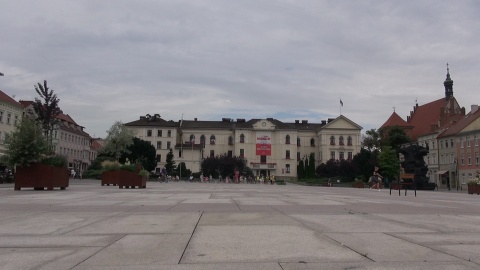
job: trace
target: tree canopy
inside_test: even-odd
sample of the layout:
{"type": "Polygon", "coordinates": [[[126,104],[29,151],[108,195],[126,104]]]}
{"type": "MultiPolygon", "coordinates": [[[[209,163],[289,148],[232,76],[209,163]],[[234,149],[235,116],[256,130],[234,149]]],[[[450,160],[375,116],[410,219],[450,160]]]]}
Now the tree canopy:
{"type": "Polygon", "coordinates": [[[131,152],[127,147],[133,144],[133,139],[136,133],[131,129],[128,128],[121,122],[117,120],[107,132],[107,136],[105,140],[105,144],[100,151],[101,154],[115,158],[118,161],[123,153],[129,154],[131,152]]]}
{"type": "Polygon", "coordinates": [[[40,97],[35,99],[32,105],[36,114],[36,119],[41,125],[45,134],[47,135],[47,138],[50,142],[52,139],[51,135],[56,123],[58,122],[57,116],[61,113],[59,106],[59,100],[53,90],[49,89],[47,85],[46,79],[43,84],[43,85],[39,83],[34,86],[37,93],[40,97]]]}
{"type": "Polygon", "coordinates": [[[47,155],[51,153],[50,149],[50,145],[48,141],[45,137],[41,126],[33,120],[25,117],[20,124],[16,126],[14,132],[6,134],[5,143],[7,145],[6,150],[6,154],[2,157],[2,161],[12,167],[16,165],[27,166],[32,162],[36,162],[41,160],[47,155]]]}
{"type": "Polygon", "coordinates": [[[154,146],[150,142],[137,138],[133,138],[133,143],[126,147],[127,151],[123,151],[119,159],[120,163],[125,163],[127,158],[130,162],[135,163],[140,163],[145,170],[150,171],[154,170],[156,166],[156,151],[154,146]]]}

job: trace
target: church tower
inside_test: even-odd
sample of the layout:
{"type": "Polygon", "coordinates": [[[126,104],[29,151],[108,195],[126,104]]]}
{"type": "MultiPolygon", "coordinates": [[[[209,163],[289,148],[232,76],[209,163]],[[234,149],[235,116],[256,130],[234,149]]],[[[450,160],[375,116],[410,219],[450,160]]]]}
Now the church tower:
{"type": "Polygon", "coordinates": [[[449,71],[448,62],[447,64],[447,72],[446,79],[444,82],[445,92],[445,96],[446,100],[453,96],[453,81],[450,76],[449,71]]]}

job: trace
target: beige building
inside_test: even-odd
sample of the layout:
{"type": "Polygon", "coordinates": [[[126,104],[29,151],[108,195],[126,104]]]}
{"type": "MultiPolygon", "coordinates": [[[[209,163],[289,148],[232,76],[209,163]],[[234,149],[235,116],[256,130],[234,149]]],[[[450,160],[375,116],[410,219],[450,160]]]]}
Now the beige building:
{"type": "Polygon", "coordinates": [[[5,151],[4,138],[5,140],[5,134],[13,132],[15,128],[15,125],[21,121],[24,109],[22,105],[6,94],[0,90],[0,155],[4,155],[5,151]]]}
{"type": "Polygon", "coordinates": [[[157,172],[166,165],[166,156],[170,149],[174,149],[174,159],[177,165],[184,162],[187,168],[195,172],[199,172],[203,158],[219,155],[227,155],[245,157],[248,165],[256,175],[273,175],[277,177],[296,178],[298,161],[308,157],[312,152],[315,156],[316,166],[330,159],[350,159],[360,151],[361,145],[360,133],[363,128],[342,115],[334,119],[329,119],[320,123],[310,123],[306,120],[298,120],[293,123],[286,123],[272,118],[247,120],[224,118],[218,121],[181,120],[177,122],[164,120],[158,114],[141,116],[139,120],[124,124],[136,130],[137,137],[150,142],[157,150],[157,172]]]}

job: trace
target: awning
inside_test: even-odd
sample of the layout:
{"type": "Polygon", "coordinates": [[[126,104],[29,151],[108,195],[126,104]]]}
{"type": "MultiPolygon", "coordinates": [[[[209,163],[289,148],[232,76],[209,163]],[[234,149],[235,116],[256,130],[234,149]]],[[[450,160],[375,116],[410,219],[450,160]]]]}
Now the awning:
{"type": "Polygon", "coordinates": [[[448,172],[448,170],[443,170],[445,171],[439,171],[435,174],[439,175],[442,175],[448,172]]]}

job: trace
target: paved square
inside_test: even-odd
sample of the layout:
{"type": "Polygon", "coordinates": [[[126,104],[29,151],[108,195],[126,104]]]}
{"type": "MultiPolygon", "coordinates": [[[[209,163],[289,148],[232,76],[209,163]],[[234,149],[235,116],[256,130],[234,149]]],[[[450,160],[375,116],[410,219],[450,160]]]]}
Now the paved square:
{"type": "Polygon", "coordinates": [[[388,190],[318,187],[308,187],[290,184],[284,186],[251,184],[199,183],[173,182],[168,183],[148,182],[146,189],[120,189],[115,186],[101,186],[98,180],[74,180],[66,190],[38,191],[28,190],[14,191],[11,185],[0,184],[0,269],[171,269],[175,270],[216,269],[260,269],[264,270],[309,269],[480,269],[480,196],[467,194],[463,191],[418,191],[416,198],[411,191],[407,196],[389,195],[388,190]]]}

